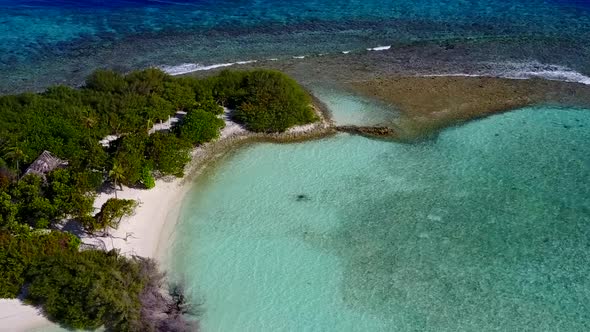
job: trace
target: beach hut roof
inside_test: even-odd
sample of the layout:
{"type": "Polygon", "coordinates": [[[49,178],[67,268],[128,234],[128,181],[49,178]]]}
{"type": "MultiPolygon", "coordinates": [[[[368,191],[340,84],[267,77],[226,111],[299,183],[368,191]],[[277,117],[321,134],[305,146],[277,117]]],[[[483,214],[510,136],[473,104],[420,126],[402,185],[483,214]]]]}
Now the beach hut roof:
{"type": "Polygon", "coordinates": [[[48,151],[44,150],[40,155],[26,170],[24,175],[30,174],[34,174],[39,175],[43,177],[48,173],[58,168],[67,166],[68,162],[60,159],[54,156],[48,151]]]}

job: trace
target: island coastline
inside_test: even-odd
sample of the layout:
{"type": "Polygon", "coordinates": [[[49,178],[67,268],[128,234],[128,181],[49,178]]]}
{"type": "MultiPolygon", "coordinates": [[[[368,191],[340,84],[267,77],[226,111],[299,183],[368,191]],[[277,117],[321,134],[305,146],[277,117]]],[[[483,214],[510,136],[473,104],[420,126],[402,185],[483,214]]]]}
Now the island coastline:
{"type": "MultiPolygon", "coordinates": [[[[136,200],[140,203],[132,216],[123,219],[118,228],[109,230],[108,236],[81,236],[84,244],[109,250],[118,249],[121,254],[129,256],[137,255],[154,258],[162,264],[166,264],[168,248],[174,240],[174,229],[177,223],[183,199],[197,177],[208,167],[227,154],[242,146],[259,142],[288,143],[318,139],[332,135],[339,131],[353,132],[355,130],[342,130],[333,124],[328,110],[319,100],[314,99],[314,110],[320,120],[312,124],[293,127],[283,133],[253,133],[230,119],[229,110],[225,110],[224,116],[225,126],[221,131],[219,139],[196,147],[191,154],[192,160],[186,165],[184,178],[163,178],[157,180],[155,188],[149,190],[125,187],[117,192],[119,198],[136,200]]],[[[8,314],[0,318],[3,326],[11,326],[10,331],[24,331],[53,324],[47,320],[37,308],[23,304],[19,299],[0,299],[0,311],[8,314]]],[[[502,112],[513,110],[520,107],[535,104],[528,98],[525,102],[514,103],[501,108],[494,107],[484,108],[479,112],[451,121],[445,120],[437,123],[436,129],[502,112]]],[[[465,82],[475,79],[470,77],[439,77],[431,78],[417,77],[391,78],[391,82],[403,80],[410,82],[428,80],[440,84],[452,82],[465,82]]],[[[588,87],[570,83],[539,80],[525,80],[516,84],[535,86],[544,86],[548,89],[555,84],[585,91],[588,87]]],[[[357,82],[354,90],[368,96],[390,102],[395,100],[385,92],[375,93],[375,85],[367,85],[363,87],[357,82]]],[[[113,192],[104,192],[97,196],[94,207],[99,209],[106,200],[113,197],[113,192]]],[[[549,102],[557,98],[542,99],[538,97],[535,102],[549,102]]],[[[507,80],[498,78],[484,78],[488,81],[507,80]]],[[[429,101],[435,103],[440,99],[429,101]]],[[[369,134],[365,136],[380,136],[369,134]]],[[[386,136],[391,136],[389,131],[386,136]]]]}
{"type": "MultiPolygon", "coordinates": [[[[329,112],[319,100],[314,99],[313,108],[319,120],[313,123],[293,127],[282,133],[257,133],[249,131],[239,124],[231,120],[230,115],[231,111],[225,107],[223,117],[225,124],[218,139],[198,146],[191,151],[191,161],[185,166],[185,176],[180,178],[168,177],[157,179],[155,188],[149,189],[142,189],[123,186],[121,190],[116,190],[119,199],[133,199],[139,203],[131,216],[123,218],[117,229],[108,229],[105,236],[99,236],[87,234],[79,234],[85,247],[107,250],[115,249],[125,256],[140,256],[156,259],[162,266],[167,264],[167,252],[174,239],[174,228],[177,224],[183,199],[192,186],[194,180],[208,167],[227,154],[242,146],[259,142],[290,143],[318,139],[335,134],[329,112]]],[[[47,319],[39,308],[23,303],[20,299],[0,299],[0,310],[3,314],[0,318],[0,326],[9,326],[11,332],[22,332],[55,324],[47,319]]],[[[114,191],[100,192],[93,203],[97,212],[107,200],[114,197],[114,191]]],[[[0,332],[5,330],[0,327],[0,332]]]]}

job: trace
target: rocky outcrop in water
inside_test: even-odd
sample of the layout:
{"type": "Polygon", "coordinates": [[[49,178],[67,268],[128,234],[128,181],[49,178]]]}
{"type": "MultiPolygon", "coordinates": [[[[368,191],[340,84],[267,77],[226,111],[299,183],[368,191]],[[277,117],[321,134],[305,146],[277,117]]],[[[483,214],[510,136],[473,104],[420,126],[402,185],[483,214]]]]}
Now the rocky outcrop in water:
{"type": "Polygon", "coordinates": [[[397,137],[397,132],[393,128],[381,126],[356,126],[351,125],[347,126],[338,126],[334,128],[340,132],[344,132],[352,134],[365,136],[369,137],[386,138],[393,138],[397,137]]]}

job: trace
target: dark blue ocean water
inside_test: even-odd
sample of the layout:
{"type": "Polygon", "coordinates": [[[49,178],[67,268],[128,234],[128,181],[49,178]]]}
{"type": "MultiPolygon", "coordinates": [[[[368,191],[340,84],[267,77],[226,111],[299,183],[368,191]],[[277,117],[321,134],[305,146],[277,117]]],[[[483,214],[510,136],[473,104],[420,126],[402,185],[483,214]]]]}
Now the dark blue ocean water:
{"type": "Polygon", "coordinates": [[[338,53],[349,50],[361,50],[381,45],[405,45],[416,43],[464,42],[485,49],[491,61],[501,53],[505,60],[550,62],[558,65],[562,64],[579,71],[590,72],[590,0],[538,0],[351,0],[343,1],[321,0],[281,1],[274,0],[128,1],[0,0],[0,91],[42,87],[51,83],[78,82],[91,70],[100,67],[109,67],[124,70],[152,66],[191,63],[206,65],[255,59],[282,58],[305,55],[338,53]],[[544,59],[535,59],[536,50],[544,54],[544,59]]]}

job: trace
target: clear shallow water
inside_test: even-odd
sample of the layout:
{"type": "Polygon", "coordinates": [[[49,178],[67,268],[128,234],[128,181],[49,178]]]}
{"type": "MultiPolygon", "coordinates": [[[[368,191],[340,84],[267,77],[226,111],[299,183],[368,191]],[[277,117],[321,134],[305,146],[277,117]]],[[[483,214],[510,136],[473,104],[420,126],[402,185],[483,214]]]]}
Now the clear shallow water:
{"type": "Polygon", "coordinates": [[[590,70],[588,62],[590,39],[590,10],[587,1],[535,0],[492,1],[364,0],[331,1],[327,0],[305,0],[293,2],[275,0],[219,1],[156,1],[138,0],[96,1],[0,0],[0,93],[25,89],[39,89],[53,83],[78,84],[93,69],[106,67],[124,70],[143,67],[189,63],[208,65],[218,63],[320,54],[339,54],[343,51],[363,52],[367,49],[382,45],[393,45],[391,52],[406,44],[433,45],[420,50],[420,60],[429,63],[429,67],[436,68],[460,58],[459,65],[468,60],[462,58],[467,54],[483,61],[538,61],[542,63],[564,65],[587,74],[590,70]],[[462,44],[469,44],[470,51],[464,54],[456,48],[462,44]],[[451,58],[445,51],[456,49],[451,58]]]}
{"type": "Polygon", "coordinates": [[[344,125],[353,125],[376,126],[390,125],[396,122],[398,115],[392,106],[383,104],[376,101],[347,93],[341,90],[325,87],[315,87],[313,90],[313,95],[323,102],[331,114],[331,118],[335,125],[341,126],[344,125]]]}
{"type": "Polygon", "coordinates": [[[590,257],[588,253],[590,228],[590,110],[531,108],[495,116],[443,131],[435,140],[412,145],[371,140],[342,134],[325,140],[288,145],[259,144],[240,150],[209,173],[185,199],[171,265],[176,277],[185,280],[195,301],[203,302],[203,331],[542,331],[581,331],[590,329],[590,257]]]}

